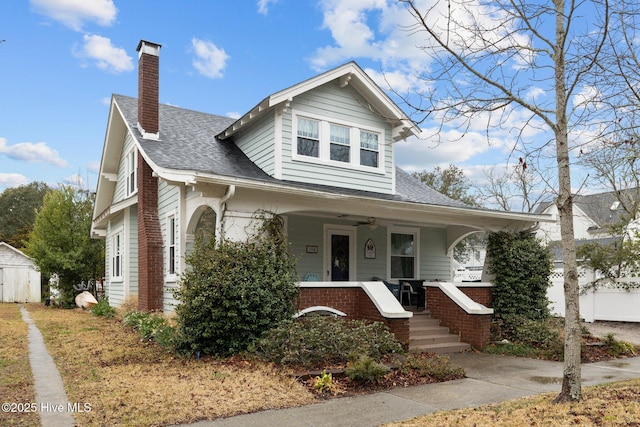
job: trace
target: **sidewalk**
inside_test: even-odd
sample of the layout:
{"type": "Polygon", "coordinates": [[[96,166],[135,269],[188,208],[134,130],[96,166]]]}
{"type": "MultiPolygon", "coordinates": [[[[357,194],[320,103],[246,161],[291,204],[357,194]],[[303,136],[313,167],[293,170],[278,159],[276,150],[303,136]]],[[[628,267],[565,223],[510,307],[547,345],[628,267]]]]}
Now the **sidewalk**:
{"type": "Polygon", "coordinates": [[[75,426],[74,418],[68,410],[68,399],[65,392],[63,383],[54,361],[48,352],[41,333],[31,318],[24,306],[20,305],[22,318],[28,325],[29,359],[34,379],[35,397],[42,427],[70,427],[75,426]]]}
{"type": "MultiPolygon", "coordinates": [[[[468,378],[460,380],[420,386],[396,389],[364,396],[334,399],[311,405],[280,410],[271,410],[214,421],[205,421],[187,425],[191,427],[254,427],[271,426],[286,427],[301,426],[328,427],[332,426],[369,427],[402,420],[439,411],[478,406],[546,392],[559,392],[562,380],[563,363],[486,354],[464,353],[451,355],[452,365],[464,367],[468,378]]],[[[640,357],[582,365],[582,386],[588,386],[636,378],[640,378],[640,357]]]]}

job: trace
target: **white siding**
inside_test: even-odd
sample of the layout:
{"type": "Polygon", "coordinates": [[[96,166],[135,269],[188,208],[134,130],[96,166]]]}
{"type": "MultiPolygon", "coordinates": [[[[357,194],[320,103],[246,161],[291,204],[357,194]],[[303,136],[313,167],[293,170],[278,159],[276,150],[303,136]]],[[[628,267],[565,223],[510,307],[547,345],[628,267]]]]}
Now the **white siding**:
{"type": "Polygon", "coordinates": [[[117,182],[115,187],[113,199],[113,203],[119,202],[127,198],[126,195],[127,170],[126,163],[126,154],[135,147],[135,143],[134,139],[128,132],[127,134],[119,162],[117,177],[117,182]]]}
{"type": "MultiPolygon", "coordinates": [[[[123,235],[127,232],[124,228],[124,215],[119,215],[116,217],[111,219],[107,228],[107,236],[105,244],[105,257],[106,261],[105,276],[105,290],[107,297],[108,295],[110,305],[118,307],[124,303],[125,299],[125,273],[128,268],[125,261],[123,267],[123,279],[115,281],[113,279],[113,264],[112,260],[113,252],[113,235],[119,230],[123,230],[123,235]]],[[[125,260],[127,256],[125,252],[125,260]]]]}
{"type": "Polygon", "coordinates": [[[274,114],[267,114],[255,123],[246,131],[241,133],[234,138],[236,144],[249,158],[254,163],[269,175],[274,176],[275,172],[274,118],[274,114]]]}
{"type": "Polygon", "coordinates": [[[451,259],[447,254],[447,234],[445,229],[433,228],[421,228],[420,237],[420,279],[429,280],[429,281],[438,280],[448,281],[452,280],[452,263],[451,259]]]}
{"type": "Polygon", "coordinates": [[[158,187],[158,214],[163,241],[163,257],[164,263],[163,310],[168,312],[173,311],[173,306],[177,303],[173,297],[173,291],[177,286],[177,279],[180,273],[179,267],[181,263],[179,260],[182,255],[183,242],[180,242],[181,228],[181,195],[180,188],[176,186],[168,184],[160,179],[158,187]],[[167,257],[167,220],[172,214],[175,218],[176,234],[177,238],[176,257],[178,258],[178,267],[176,276],[169,276],[168,272],[167,257]]]}
{"type": "Polygon", "coordinates": [[[368,104],[360,95],[348,86],[344,88],[338,87],[337,83],[332,82],[297,97],[292,101],[290,107],[282,117],[282,154],[283,166],[282,179],[316,184],[321,183],[326,185],[384,193],[393,193],[393,166],[391,136],[391,126],[381,117],[368,110],[363,106],[368,104]],[[296,141],[296,137],[292,133],[292,114],[293,110],[347,122],[360,126],[364,129],[384,129],[384,140],[379,141],[380,147],[379,162],[384,165],[380,173],[360,170],[347,164],[342,165],[312,163],[293,159],[296,141]]]}

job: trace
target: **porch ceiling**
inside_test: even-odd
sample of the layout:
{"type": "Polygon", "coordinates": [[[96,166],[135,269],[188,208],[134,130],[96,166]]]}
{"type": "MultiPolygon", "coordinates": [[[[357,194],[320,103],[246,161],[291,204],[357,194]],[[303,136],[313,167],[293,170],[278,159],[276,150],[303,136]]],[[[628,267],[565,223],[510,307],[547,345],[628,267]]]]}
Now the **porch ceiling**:
{"type": "Polygon", "coordinates": [[[485,231],[524,230],[536,227],[538,223],[552,221],[552,217],[548,215],[540,215],[506,212],[469,208],[457,208],[433,205],[424,205],[413,203],[365,200],[352,200],[342,198],[334,201],[325,200],[321,209],[313,209],[296,211],[292,213],[331,218],[353,220],[354,223],[367,221],[371,218],[375,219],[377,225],[383,226],[394,225],[409,225],[427,227],[447,228],[451,241],[455,241],[462,237],[474,232],[485,231]]]}

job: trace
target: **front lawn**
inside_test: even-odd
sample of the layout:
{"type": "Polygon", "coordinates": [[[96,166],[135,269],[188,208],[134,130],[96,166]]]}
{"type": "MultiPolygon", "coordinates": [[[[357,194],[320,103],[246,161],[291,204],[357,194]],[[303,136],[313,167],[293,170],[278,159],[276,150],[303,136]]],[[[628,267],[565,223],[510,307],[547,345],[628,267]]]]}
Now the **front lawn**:
{"type": "Polygon", "coordinates": [[[0,303],[0,395],[2,399],[2,404],[14,404],[14,407],[3,407],[0,413],[0,426],[40,426],[39,414],[23,410],[25,405],[35,403],[35,393],[32,374],[28,356],[28,325],[23,321],[18,304],[8,303],[0,303]]]}
{"type": "MultiPolygon", "coordinates": [[[[154,343],[142,340],[137,332],[125,326],[118,318],[108,319],[95,317],[89,311],[59,309],[30,304],[26,307],[42,333],[49,351],[55,360],[63,380],[70,402],[89,403],[92,411],[73,414],[79,426],[126,425],[157,426],[225,417],[268,409],[298,406],[313,402],[313,395],[293,378],[288,370],[264,362],[240,359],[217,360],[210,358],[193,359],[177,357],[165,351],[154,343]]],[[[27,353],[24,348],[19,352],[24,360],[27,353]]]]}

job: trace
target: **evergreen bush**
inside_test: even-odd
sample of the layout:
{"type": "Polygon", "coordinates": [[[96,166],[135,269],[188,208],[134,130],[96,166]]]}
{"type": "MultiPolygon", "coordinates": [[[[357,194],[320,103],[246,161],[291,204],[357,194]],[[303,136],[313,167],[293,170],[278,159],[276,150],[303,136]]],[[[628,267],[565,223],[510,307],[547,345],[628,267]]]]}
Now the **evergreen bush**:
{"type": "Polygon", "coordinates": [[[244,351],[251,343],[266,331],[291,318],[294,311],[293,301],[298,292],[296,284],[295,260],[290,256],[286,239],[282,232],[282,219],[276,215],[260,214],[256,219],[260,222],[256,233],[244,241],[196,239],[195,247],[186,260],[190,268],[181,276],[180,287],[174,294],[179,303],[176,308],[177,335],[176,344],[179,351],[188,354],[199,352],[224,357],[244,351]]]}
{"type": "Polygon", "coordinates": [[[319,364],[341,364],[365,354],[378,362],[384,354],[403,353],[403,347],[389,330],[387,326],[380,322],[373,323],[360,320],[347,320],[335,317],[311,315],[299,319],[283,322],[280,326],[269,331],[251,347],[251,351],[266,360],[285,365],[302,365],[310,367],[319,364]]]}
{"type": "Polygon", "coordinates": [[[494,275],[492,291],[492,299],[495,317],[520,316],[529,319],[545,319],[550,315],[549,302],[546,295],[550,282],[549,278],[552,268],[552,261],[549,249],[541,244],[531,232],[499,232],[488,235],[487,257],[489,261],[488,268],[488,273],[494,275]]]}

